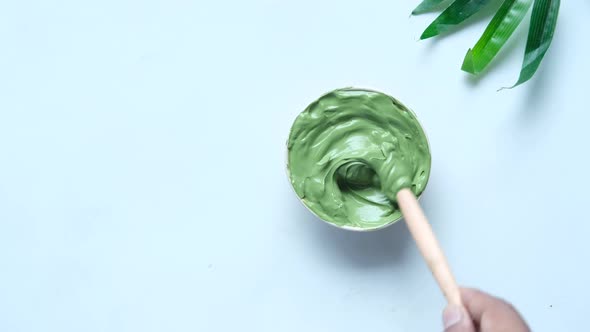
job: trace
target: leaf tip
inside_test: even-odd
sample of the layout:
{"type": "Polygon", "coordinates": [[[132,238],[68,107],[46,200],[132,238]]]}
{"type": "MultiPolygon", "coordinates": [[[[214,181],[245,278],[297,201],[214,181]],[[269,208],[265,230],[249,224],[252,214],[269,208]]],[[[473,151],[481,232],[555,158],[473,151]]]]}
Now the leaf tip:
{"type": "Polygon", "coordinates": [[[437,29],[432,26],[428,26],[430,27],[427,27],[420,37],[420,40],[423,40],[431,38],[436,36],[438,33],[437,29]]]}
{"type": "Polygon", "coordinates": [[[462,70],[469,73],[475,75],[479,73],[475,70],[475,68],[473,62],[473,52],[471,48],[467,50],[461,69],[462,70]]]}
{"type": "Polygon", "coordinates": [[[424,9],[424,4],[422,3],[416,7],[411,13],[411,15],[418,15],[422,14],[426,12],[424,9]]]}

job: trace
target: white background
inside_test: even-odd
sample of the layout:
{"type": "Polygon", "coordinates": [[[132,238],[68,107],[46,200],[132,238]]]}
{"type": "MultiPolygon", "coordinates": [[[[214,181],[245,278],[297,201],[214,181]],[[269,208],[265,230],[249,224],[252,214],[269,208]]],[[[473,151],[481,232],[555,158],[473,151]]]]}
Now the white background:
{"type": "Polygon", "coordinates": [[[460,283],[478,287],[511,300],[536,331],[574,331],[587,326],[590,237],[588,210],[590,115],[588,100],[590,2],[563,1],[554,42],[534,80],[514,90],[495,92],[517,80],[527,29],[520,29],[483,79],[473,79],[459,69],[466,50],[476,42],[487,22],[481,15],[457,33],[438,40],[415,41],[435,15],[407,18],[417,1],[288,1],[268,0],[230,1],[36,1],[5,2],[0,11],[0,331],[441,331],[440,315],[445,303],[402,222],[379,232],[360,234],[338,230],[319,221],[298,202],[284,173],[285,144],[292,121],[310,102],[329,90],[346,86],[369,87],[393,95],[415,111],[429,136],[433,158],[432,176],[422,202],[460,283]]]}

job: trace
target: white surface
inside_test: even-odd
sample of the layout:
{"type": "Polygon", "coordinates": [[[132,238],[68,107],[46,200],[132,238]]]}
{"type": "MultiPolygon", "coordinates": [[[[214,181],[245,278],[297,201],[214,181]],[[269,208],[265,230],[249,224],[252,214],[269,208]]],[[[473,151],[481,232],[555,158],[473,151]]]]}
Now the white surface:
{"type": "Polygon", "coordinates": [[[445,303],[402,223],[377,233],[359,234],[337,230],[318,221],[297,202],[284,173],[285,142],[292,120],[307,104],[325,92],[343,86],[372,87],[395,96],[416,111],[431,141],[433,172],[423,203],[460,283],[479,287],[513,301],[536,331],[573,331],[586,326],[590,226],[587,219],[590,158],[588,154],[590,110],[588,103],[588,19],[590,4],[582,1],[563,1],[554,43],[534,81],[513,91],[495,91],[516,81],[527,31],[523,30],[486,77],[476,83],[459,70],[466,49],[474,44],[487,21],[477,21],[468,28],[439,41],[415,42],[433,16],[407,18],[415,2],[385,1],[193,1],[71,1],[19,1],[3,4],[0,17],[0,331],[440,331],[440,313],[445,303]]]}

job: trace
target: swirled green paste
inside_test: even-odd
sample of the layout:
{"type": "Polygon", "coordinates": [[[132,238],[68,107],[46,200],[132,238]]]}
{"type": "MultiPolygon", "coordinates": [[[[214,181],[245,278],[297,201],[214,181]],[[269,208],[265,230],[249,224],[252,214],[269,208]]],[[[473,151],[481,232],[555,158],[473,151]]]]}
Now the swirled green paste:
{"type": "Polygon", "coordinates": [[[375,91],[351,88],[331,91],[308,106],[296,119],[292,127],[288,142],[288,165],[290,180],[297,194],[305,205],[322,219],[337,226],[353,229],[365,230],[382,228],[400,219],[401,213],[396,202],[396,193],[403,188],[410,188],[418,196],[425,188],[430,174],[431,160],[427,139],[413,112],[392,97],[375,91]]]}

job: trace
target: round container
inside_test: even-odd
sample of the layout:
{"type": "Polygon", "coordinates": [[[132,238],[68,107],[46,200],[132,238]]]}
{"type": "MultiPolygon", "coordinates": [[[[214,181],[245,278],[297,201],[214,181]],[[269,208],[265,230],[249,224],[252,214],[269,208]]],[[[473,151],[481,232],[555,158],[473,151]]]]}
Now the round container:
{"type": "MultiPolygon", "coordinates": [[[[350,164],[357,164],[355,156],[340,159],[347,159],[346,170],[339,171],[345,165],[329,165],[332,161],[330,156],[318,156],[311,152],[317,152],[308,149],[310,157],[302,162],[301,156],[305,159],[308,155],[306,150],[300,146],[313,146],[326,141],[330,134],[325,135],[315,141],[310,137],[299,139],[298,134],[310,127],[307,131],[317,130],[316,136],[335,128],[340,131],[336,135],[341,141],[347,137],[364,138],[352,129],[347,133],[347,123],[355,121],[360,122],[365,129],[368,124],[376,124],[375,130],[371,130],[363,137],[370,137],[384,131],[380,136],[387,137],[387,131],[380,127],[390,126],[395,133],[402,134],[409,140],[402,140],[392,134],[393,139],[391,144],[385,141],[382,145],[372,145],[371,150],[381,149],[384,161],[380,162],[387,167],[392,167],[396,160],[387,163],[388,157],[393,158],[396,149],[401,150],[405,147],[415,148],[422,156],[422,160],[413,164],[404,157],[400,159],[412,167],[412,189],[419,199],[427,184],[430,173],[431,157],[427,138],[414,113],[394,98],[390,96],[374,90],[355,88],[347,88],[331,91],[309,105],[295,120],[290,131],[287,147],[287,175],[296,194],[304,205],[318,218],[335,227],[353,231],[369,231],[381,229],[393,224],[401,219],[401,213],[395,202],[390,199],[386,204],[383,200],[384,193],[379,192],[380,182],[373,185],[366,184],[368,189],[361,188],[356,191],[349,183],[343,188],[342,181],[349,181],[350,177],[343,180],[342,174],[349,175],[350,164]],[[333,96],[344,96],[343,103],[353,102],[360,103],[358,108],[348,109],[349,115],[340,115],[338,100],[333,96]],[[307,180],[312,187],[319,183],[324,186],[323,197],[306,196],[307,180]],[[323,179],[319,176],[317,170],[322,168],[325,163],[333,170],[323,179]],[[376,199],[363,207],[357,192],[361,192],[371,199],[376,199]],[[358,212],[363,210],[384,212],[378,216],[374,213],[360,217],[358,212]],[[383,147],[388,144],[398,146],[387,156],[383,147]],[[383,124],[372,118],[376,115],[385,114],[383,124]],[[399,123],[387,117],[393,114],[388,112],[396,112],[399,123]],[[331,123],[336,118],[333,114],[343,117],[345,121],[331,123]],[[297,171],[298,175],[294,175],[291,168],[298,163],[297,171]],[[296,155],[301,158],[292,158],[293,150],[298,150],[296,155]],[[336,206],[336,209],[324,209],[323,206],[336,206]],[[408,134],[402,132],[400,128],[408,128],[408,134]],[[354,202],[351,206],[346,206],[345,202],[354,202]],[[387,214],[387,204],[392,212],[387,214]],[[347,217],[345,211],[352,211],[347,217]],[[367,220],[374,216],[376,220],[367,220]],[[393,123],[400,125],[391,127],[393,123]],[[371,107],[370,114],[366,112],[371,107]]],[[[359,159],[363,172],[354,172],[350,174],[362,174],[373,171],[366,160],[359,159]]],[[[368,177],[381,180],[376,173],[368,177]]],[[[357,150],[350,152],[358,154],[365,150],[357,150]]]]}

